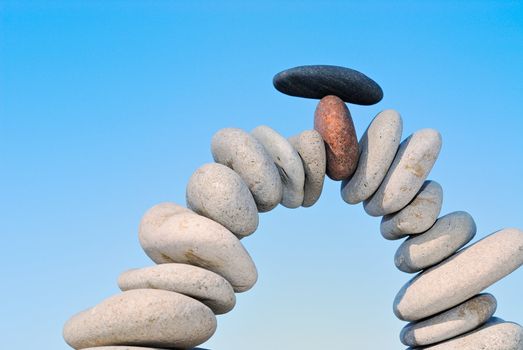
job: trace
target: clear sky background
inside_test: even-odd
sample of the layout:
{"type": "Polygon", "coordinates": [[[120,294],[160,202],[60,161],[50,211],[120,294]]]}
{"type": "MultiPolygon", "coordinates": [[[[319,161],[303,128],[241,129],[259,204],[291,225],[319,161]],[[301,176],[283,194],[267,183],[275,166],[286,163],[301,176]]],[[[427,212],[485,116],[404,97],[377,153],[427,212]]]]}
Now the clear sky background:
{"type": "MultiPolygon", "coordinates": [[[[419,128],[434,127],[444,135],[442,153],[430,177],[444,186],[443,214],[465,209],[476,219],[479,238],[503,227],[523,227],[523,5],[521,1],[397,2],[297,2],[59,1],[0,1],[0,219],[1,225],[0,284],[2,349],[68,349],[61,337],[63,323],[72,315],[118,292],[115,279],[123,270],[152,264],[138,245],[137,226],[144,212],[159,201],[185,202],[185,183],[196,168],[211,160],[210,139],[222,127],[252,128],[265,123],[287,136],[312,128],[316,101],[282,95],[272,87],[272,76],[281,70],[302,64],[333,64],[356,68],[377,81],[384,89],[384,98],[377,106],[350,106],[359,137],[378,111],[394,107],[404,118],[404,138],[419,128]]],[[[327,180],[321,200],[312,208],[291,210],[281,207],[261,216],[259,231],[243,241],[259,268],[259,281],[251,291],[238,296],[237,308],[218,319],[218,332],[203,346],[212,350],[319,349],[403,349],[398,336],[403,324],[392,314],[392,301],[397,291],[411,277],[395,269],[392,256],[400,243],[383,240],[379,232],[379,219],[368,217],[360,206],[345,205],[339,194],[339,183],[327,180]]],[[[523,324],[523,268],[488,290],[498,298],[498,316],[523,324]]]]}

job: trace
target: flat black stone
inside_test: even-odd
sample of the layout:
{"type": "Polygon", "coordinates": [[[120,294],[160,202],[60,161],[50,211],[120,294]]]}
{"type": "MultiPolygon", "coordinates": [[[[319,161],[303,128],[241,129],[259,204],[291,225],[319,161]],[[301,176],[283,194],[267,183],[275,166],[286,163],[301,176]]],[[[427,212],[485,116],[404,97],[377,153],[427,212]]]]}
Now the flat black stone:
{"type": "Polygon", "coordinates": [[[380,86],[374,81],[362,73],[352,69],[343,67],[327,65],[310,65],[308,66],[301,66],[285,70],[275,75],[273,79],[273,83],[276,89],[281,92],[288,95],[307,98],[320,99],[329,95],[334,95],[349,103],[364,105],[371,105],[380,101],[383,97],[383,92],[380,86]]]}

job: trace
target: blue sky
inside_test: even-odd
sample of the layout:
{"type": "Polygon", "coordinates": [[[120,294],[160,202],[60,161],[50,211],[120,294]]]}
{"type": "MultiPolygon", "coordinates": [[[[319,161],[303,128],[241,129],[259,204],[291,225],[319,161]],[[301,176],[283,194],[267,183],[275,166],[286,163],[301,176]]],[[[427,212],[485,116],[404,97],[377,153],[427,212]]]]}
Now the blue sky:
{"type": "MultiPolygon", "coordinates": [[[[248,130],[265,123],[288,137],[312,126],[316,101],[280,95],[272,86],[272,75],[286,68],[306,64],[336,64],[360,70],[381,84],[385,97],[377,106],[350,106],[359,137],[377,112],[392,107],[403,115],[405,137],[419,128],[434,127],[444,135],[442,153],[430,177],[443,185],[445,199],[442,214],[457,210],[467,210],[476,220],[479,238],[505,226],[523,227],[523,111],[523,3],[516,1],[480,2],[320,2],[302,1],[272,2],[86,1],[1,1],[0,8],[0,211],[3,251],[0,257],[3,348],[68,349],[60,334],[66,318],[117,292],[116,279],[120,271],[151,264],[138,245],[137,224],[147,208],[162,201],[184,202],[186,181],[197,167],[212,160],[209,148],[211,135],[222,127],[239,127],[248,130]]],[[[411,277],[395,269],[392,259],[399,242],[384,241],[379,233],[379,219],[366,216],[361,206],[348,206],[340,199],[338,182],[326,181],[323,197],[314,208],[290,210],[281,207],[261,216],[259,231],[243,241],[256,263],[261,277],[253,290],[238,296],[237,309],[219,318],[218,333],[204,345],[211,350],[312,349],[404,349],[397,338],[402,325],[392,313],[392,301],[398,289],[411,277]]],[[[499,317],[523,323],[523,271],[518,271],[488,290],[498,298],[499,317]]]]}

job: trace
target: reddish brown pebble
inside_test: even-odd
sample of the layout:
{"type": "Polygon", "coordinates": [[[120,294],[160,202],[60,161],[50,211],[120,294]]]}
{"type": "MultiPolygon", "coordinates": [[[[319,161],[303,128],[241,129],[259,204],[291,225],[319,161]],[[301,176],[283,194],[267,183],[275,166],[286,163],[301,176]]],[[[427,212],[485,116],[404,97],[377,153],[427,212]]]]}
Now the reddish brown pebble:
{"type": "Polygon", "coordinates": [[[318,131],[322,137],[326,145],[327,167],[327,175],[333,180],[343,180],[349,178],[354,172],[357,166],[359,155],[359,146],[353,122],[349,111],[346,105],[340,98],[330,95],[321,99],[316,109],[314,117],[314,129],[318,131]]]}

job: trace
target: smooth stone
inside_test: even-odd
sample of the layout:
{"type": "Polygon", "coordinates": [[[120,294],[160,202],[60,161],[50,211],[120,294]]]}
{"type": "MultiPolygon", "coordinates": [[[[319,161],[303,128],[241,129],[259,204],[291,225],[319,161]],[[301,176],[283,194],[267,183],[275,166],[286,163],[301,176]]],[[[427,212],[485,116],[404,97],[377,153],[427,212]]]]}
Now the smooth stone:
{"type": "Polygon", "coordinates": [[[317,130],[322,137],[326,145],[326,155],[327,161],[326,172],[329,177],[334,180],[343,180],[349,178],[354,172],[358,163],[359,151],[359,146],[353,122],[349,110],[343,101],[336,96],[326,96],[319,101],[314,116],[314,129],[317,130]]]}
{"type": "Polygon", "coordinates": [[[489,320],[495,312],[497,305],[496,299],[490,294],[480,294],[453,308],[431,318],[415,323],[410,323],[403,328],[400,334],[400,339],[402,343],[408,346],[422,346],[437,343],[463,334],[477,328],[489,320]]]}
{"type": "Polygon", "coordinates": [[[122,273],[118,279],[118,286],[123,291],[148,288],[165,290],[179,293],[188,296],[197,300],[208,306],[215,314],[223,314],[232,310],[235,305],[236,299],[233,289],[229,282],[219,275],[213,272],[191,265],[175,263],[169,263],[138,269],[133,269],[122,273]]]}
{"type": "MultiPolygon", "coordinates": [[[[84,350],[167,350],[164,348],[157,348],[145,347],[125,346],[120,346],[116,345],[118,346],[110,346],[94,347],[81,349],[84,350]]],[[[194,350],[208,350],[210,349],[196,348],[191,349],[194,350]]]]}
{"type": "Polygon", "coordinates": [[[431,316],[455,306],[472,297],[512,272],[523,264],[523,231],[515,228],[506,228],[488,236],[466,248],[435,266],[417,275],[402,287],[395,298],[393,306],[394,313],[399,319],[409,321],[416,321],[426,317],[431,316]]]}
{"type": "Polygon", "coordinates": [[[287,95],[307,98],[320,99],[328,95],[336,95],[346,102],[363,105],[371,105],[379,102],[383,97],[383,92],[380,86],[374,81],[362,73],[352,69],[343,67],[327,65],[310,65],[296,67],[283,71],[275,75],[273,79],[273,85],[279,91],[287,95]]]}
{"type": "Polygon", "coordinates": [[[145,289],[138,289],[124,292],[111,297],[94,307],[79,313],[68,320],[64,327],[63,335],[65,340],[72,348],[79,349],[101,346],[121,345],[172,348],[191,348],[205,342],[214,334],[217,325],[215,316],[208,307],[196,300],[181,294],[163,290],[145,289]]]}
{"type": "Polygon", "coordinates": [[[244,237],[250,235],[257,229],[259,221],[257,206],[249,189],[243,180],[236,172],[224,165],[215,163],[210,163],[202,166],[193,173],[188,183],[186,191],[186,199],[188,208],[200,215],[204,216],[219,223],[239,237],[244,237]]]}
{"type": "Polygon", "coordinates": [[[443,199],[443,190],[440,184],[432,180],[426,180],[423,185],[412,201],[404,208],[398,212],[393,214],[385,215],[382,219],[380,227],[380,231],[383,237],[389,240],[396,240],[404,237],[408,235],[415,235],[427,231],[436,221],[442,207],[443,199]]]}
{"type": "Polygon", "coordinates": [[[351,178],[343,181],[341,187],[341,195],[343,200],[350,204],[357,204],[367,199],[373,195],[383,180],[397,152],[401,139],[403,125],[401,116],[395,110],[386,110],[379,113],[373,120],[360,140],[359,143],[360,154],[358,164],[355,172],[351,178]]]}
{"type": "Polygon", "coordinates": [[[436,264],[449,257],[462,247],[472,240],[476,233],[476,226],[474,220],[468,213],[462,211],[458,211],[446,215],[438,219],[434,225],[429,230],[422,234],[414,236],[404,241],[397,250],[394,258],[396,267],[403,272],[412,273],[417,272],[436,264]]]}
{"type": "Polygon", "coordinates": [[[257,270],[250,256],[237,237],[224,227],[214,221],[186,209],[184,210],[174,203],[161,203],[148,210],[140,222],[139,236],[140,244],[148,256],[157,264],[170,263],[180,263],[194,265],[214,272],[223,277],[232,285],[235,292],[243,292],[249,290],[257,281],[257,270]]]}
{"type": "Polygon", "coordinates": [[[320,134],[315,130],[308,130],[288,139],[291,144],[296,150],[301,158],[305,173],[304,192],[304,196],[302,204],[303,207],[309,207],[315,204],[320,197],[323,189],[325,174],[326,176],[326,157],[325,144],[320,134]]]}
{"type": "Polygon", "coordinates": [[[381,216],[399,211],[405,207],[415,196],[420,189],[432,168],[440,152],[442,141],[440,133],[433,129],[422,129],[414,133],[401,143],[395,158],[384,179],[378,189],[372,197],[364,202],[364,208],[367,213],[372,216],[381,216]]]}
{"type": "Polygon", "coordinates": [[[228,166],[240,175],[247,185],[253,196],[259,212],[265,212],[269,211],[275,207],[281,202],[283,187],[277,167],[271,157],[261,143],[254,137],[250,134],[240,129],[234,128],[226,128],[218,131],[213,137],[211,143],[211,150],[215,162],[228,166]]]}
{"type": "Polygon", "coordinates": [[[523,328],[518,324],[511,322],[506,322],[493,316],[485,325],[477,329],[462,336],[431,346],[413,349],[409,348],[408,350],[419,350],[423,349],[432,350],[523,350],[523,328]]]}
{"type": "Polygon", "coordinates": [[[279,172],[283,188],[281,204],[288,208],[296,208],[301,206],[303,202],[304,194],[305,171],[301,159],[299,155],[292,145],[280,134],[268,126],[258,126],[252,131],[252,135],[264,146],[274,162],[279,172]]]}

